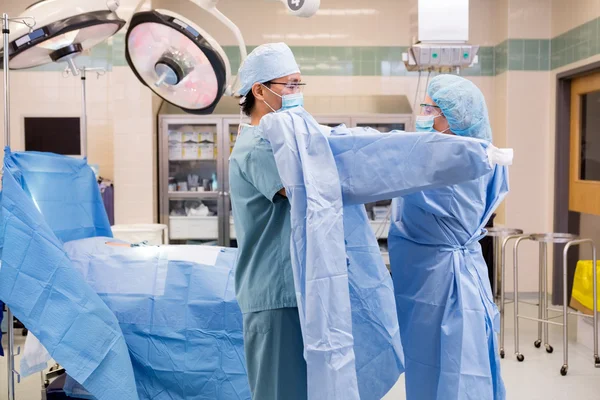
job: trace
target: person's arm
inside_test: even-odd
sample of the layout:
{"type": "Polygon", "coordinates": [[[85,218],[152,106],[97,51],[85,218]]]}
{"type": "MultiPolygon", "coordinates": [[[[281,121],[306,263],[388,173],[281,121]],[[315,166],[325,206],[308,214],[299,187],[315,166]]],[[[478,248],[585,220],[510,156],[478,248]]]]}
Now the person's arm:
{"type": "Polygon", "coordinates": [[[261,141],[248,155],[245,159],[241,168],[246,179],[264,196],[271,202],[275,202],[279,196],[285,196],[285,189],[281,181],[276,164],[272,148],[269,143],[265,141],[261,141]]]}
{"type": "MultiPolygon", "coordinates": [[[[455,136],[432,133],[355,134],[337,135],[333,134],[328,137],[329,143],[335,159],[341,183],[345,204],[363,204],[397,197],[429,189],[447,186],[475,179],[492,172],[500,150],[483,141],[455,136]]],[[[503,163],[512,158],[512,154],[503,163]]]]}

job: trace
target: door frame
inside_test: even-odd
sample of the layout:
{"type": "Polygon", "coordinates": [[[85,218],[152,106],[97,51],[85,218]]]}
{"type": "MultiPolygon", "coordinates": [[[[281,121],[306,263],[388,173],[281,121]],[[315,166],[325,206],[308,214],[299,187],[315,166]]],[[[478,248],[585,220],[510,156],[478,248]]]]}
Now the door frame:
{"type": "MultiPolygon", "coordinates": [[[[570,151],[558,151],[558,149],[570,149],[571,145],[571,118],[571,87],[573,79],[600,72],[600,61],[592,63],[557,74],[556,81],[555,158],[554,214],[554,232],[567,233],[579,235],[580,231],[579,213],[569,211],[570,160],[570,151]]],[[[556,305],[562,305],[563,296],[562,283],[562,253],[565,245],[557,244],[554,248],[553,273],[552,303],[556,305]]],[[[576,265],[579,258],[577,251],[570,251],[568,258],[568,280],[567,285],[569,292],[569,299],[572,288],[576,265]]]]}

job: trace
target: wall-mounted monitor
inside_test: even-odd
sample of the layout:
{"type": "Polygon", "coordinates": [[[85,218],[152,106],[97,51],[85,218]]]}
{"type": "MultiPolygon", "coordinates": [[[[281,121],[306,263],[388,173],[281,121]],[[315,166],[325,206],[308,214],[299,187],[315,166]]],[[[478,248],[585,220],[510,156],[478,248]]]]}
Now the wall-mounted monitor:
{"type": "Polygon", "coordinates": [[[49,152],[63,155],[76,156],[81,155],[81,142],[80,117],[24,117],[25,150],[30,151],[49,152]]]}

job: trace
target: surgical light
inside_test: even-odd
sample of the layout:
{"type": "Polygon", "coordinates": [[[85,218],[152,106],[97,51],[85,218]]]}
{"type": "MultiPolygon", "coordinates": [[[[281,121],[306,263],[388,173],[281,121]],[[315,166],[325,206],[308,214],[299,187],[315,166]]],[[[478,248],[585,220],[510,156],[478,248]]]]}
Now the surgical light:
{"type": "Polygon", "coordinates": [[[125,25],[125,21],[119,18],[115,12],[119,5],[118,0],[44,0],[33,4],[25,10],[24,14],[36,20],[35,27],[21,27],[11,30],[8,49],[2,52],[9,55],[9,68],[14,69],[26,69],[54,62],[66,62],[75,74],[77,69],[73,60],[76,56],[102,42],[113,35],[125,25]]]}
{"type": "MultiPolygon", "coordinates": [[[[161,98],[187,112],[197,114],[208,114],[212,112],[223,95],[235,95],[237,80],[232,82],[232,73],[229,60],[219,43],[207,32],[192,21],[172,11],[163,9],[134,13],[126,35],[126,60],[139,80],[161,98]]],[[[216,8],[218,0],[189,0],[222,22],[234,35],[239,47],[241,63],[245,60],[247,53],[245,43],[239,28],[216,8]]],[[[301,17],[310,17],[318,11],[320,0],[278,0],[286,6],[290,14],[301,17]]]]}
{"type": "Polygon", "coordinates": [[[140,81],[165,100],[180,107],[189,113],[204,114],[211,113],[226,89],[227,81],[231,71],[228,59],[219,44],[206,32],[182,16],[167,10],[154,10],[152,11],[136,13],[131,20],[125,41],[127,62],[140,81]]]}

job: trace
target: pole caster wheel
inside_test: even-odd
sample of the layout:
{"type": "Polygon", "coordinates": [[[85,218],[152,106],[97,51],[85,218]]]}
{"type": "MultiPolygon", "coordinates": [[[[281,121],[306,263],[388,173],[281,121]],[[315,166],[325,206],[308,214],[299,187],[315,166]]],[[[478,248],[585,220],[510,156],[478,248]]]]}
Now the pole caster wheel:
{"type": "Polygon", "coordinates": [[[541,340],[539,339],[534,342],[534,346],[537,348],[540,348],[541,346],[541,340]]]}
{"type": "Polygon", "coordinates": [[[500,356],[503,360],[505,357],[505,352],[506,351],[502,350],[500,352],[500,356]]]}
{"type": "Polygon", "coordinates": [[[600,368],[600,356],[595,356],[595,368],[600,368]]]}
{"type": "Polygon", "coordinates": [[[524,355],[519,353],[518,353],[516,357],[518,358],[516,359],[520,362],[523,362],[524,360],[524,355]]]}
{"type": "Polygon", "coordinates": [[[547,344],[545,346],[546,348],[546,352],[550,354],[553,353],[553,347],[551,345],[547,344]]]}
{"type": "Polygon", "coordinates": [[[562,376],[566,376],[568,371],[568,367],[567,365],[563,365],[561,368],[560,372],[562,376]]]}

